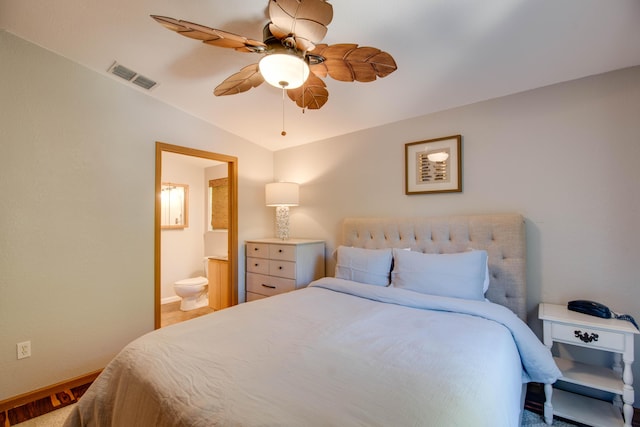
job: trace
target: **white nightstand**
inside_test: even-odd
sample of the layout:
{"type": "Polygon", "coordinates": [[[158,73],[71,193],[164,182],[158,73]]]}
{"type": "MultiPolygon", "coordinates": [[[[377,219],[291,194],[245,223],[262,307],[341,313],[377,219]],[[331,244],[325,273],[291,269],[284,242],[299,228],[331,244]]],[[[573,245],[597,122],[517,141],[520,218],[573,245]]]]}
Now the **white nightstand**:
{"type": "Polygon", "coordinates": [[[614,319],[604,319],[570,311],[563,305],[542,303],[539,307],[539,317],[543,322],[543,342],[549,349],[556,342],[614,353],[614,363],[611,369],[559,358],[554,358],[563,375],[558,381],[575,384],[612,393],[616,396],[612,403],[553,388],[551,384],[545,384],[546,401],[544,408],[544,416],[547,424],[552,424],[553,414],[591,426],[611,427],[616,426],[631,427],[633,413],[634,391],[632,386],[633,380],[631,367],[634,360],[634,335],[640,333],[630,322],[614,319]]]}
{"type": "Polygon", "coordinates": [[[270,239],[246,240],[246,301],[251,301],[298,289],[307,285],[312,281],[323,277],[325,272],[324,241],[309,239],[291,239],[285,240],[270,238],[270,239]]]}

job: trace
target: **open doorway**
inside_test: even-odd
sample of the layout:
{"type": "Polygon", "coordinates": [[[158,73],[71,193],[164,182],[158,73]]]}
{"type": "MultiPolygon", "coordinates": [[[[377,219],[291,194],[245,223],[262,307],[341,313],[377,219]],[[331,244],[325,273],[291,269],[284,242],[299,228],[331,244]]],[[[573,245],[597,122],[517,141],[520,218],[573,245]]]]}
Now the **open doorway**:
{"type": "MultiPolygon", "coordinates": [[[[224,289],[216,290],[226,296],[230,305],[238,304],[237,281],[237,199],[237,158],[231,156],[157,142],[156,147],[156,164],[155,187],[156,196],[155,211],[155,227],[154,232],[155,236],[154,253],[155,268],[154,275],[155,279],[154,308],[155,317],[154,322],[156,329],[161,327],[162,321],[162,309],[161,305],[162,293],[162,231],[168,228],[175,229],[185,228],[180,219],[171,222],[172,226],[168,227],[163,222],[167,212],[163,212],[162,197],[162,191],[167,185],[163,185],[163,154],[169,153],[210,160],[226,164],[226,171],[228,186],[228,200],[226,204],[228,219],[227,229],[228,267],[228,280],[224,280],[224,289]],[[183,227],[176,227],[179,222],[183,227]]],[[[181,210],[175,218],[181,218],[182,212],[181,210]]],[[[188,216],[188,210],[183,213],[188,216]]]]}

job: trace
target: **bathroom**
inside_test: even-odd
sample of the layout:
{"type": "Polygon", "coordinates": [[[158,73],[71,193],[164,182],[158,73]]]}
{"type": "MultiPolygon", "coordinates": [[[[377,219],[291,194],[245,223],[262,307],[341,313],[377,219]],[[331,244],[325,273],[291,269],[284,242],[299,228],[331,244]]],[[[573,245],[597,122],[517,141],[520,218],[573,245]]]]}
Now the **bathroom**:
{"type": "MultiPolygon", "coordinates": [[[[185,319],[212,311],[208,303],[201,308],[181,313],[179,309],[182,298],[175,293],[175,282],[202,276],[206,277],[205,264],[206,257],[212,257],[218,260],[226,260],[228,256],[228,231],[226,225],[228,215],[223,206],[212,208],[210,183],[216,185],[226,182],[228,168],[226,163],[208,159],[168,152],[162,152],[162,181],[164,190],[162,196],[162,211],[160,274],[160,301],[162,308],[163,325],[167,324],[164,319],[165,315],[185,319]],[[168,193],[173,193],[171,209],[171,215],[168,214],[168,193]],[[176,208],[176,200],[183,200],[185,204],[176,208]],[[175,315],[167,314],[175,311],[175,315]]],[[[204,294],[198,300],[203,302],[204,294]]]]}

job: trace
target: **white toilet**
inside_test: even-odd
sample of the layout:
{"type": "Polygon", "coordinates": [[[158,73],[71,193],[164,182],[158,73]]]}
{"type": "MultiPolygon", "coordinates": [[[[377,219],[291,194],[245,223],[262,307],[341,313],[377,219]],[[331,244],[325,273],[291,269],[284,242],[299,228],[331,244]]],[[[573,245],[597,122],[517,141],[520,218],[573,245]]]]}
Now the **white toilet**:
{"type": "MultiPolygon", "coordinates": [[[[197,277],[180,280],[174,283],[174,290],[177,296],[181,297],[180,311],[188,311],[208,305],[208,281],[207,277],[199,276],[197,277]]],[[[204,262],[205,266],[205,274],[207,274],[208,258],[205,258],[204,262]]]]}

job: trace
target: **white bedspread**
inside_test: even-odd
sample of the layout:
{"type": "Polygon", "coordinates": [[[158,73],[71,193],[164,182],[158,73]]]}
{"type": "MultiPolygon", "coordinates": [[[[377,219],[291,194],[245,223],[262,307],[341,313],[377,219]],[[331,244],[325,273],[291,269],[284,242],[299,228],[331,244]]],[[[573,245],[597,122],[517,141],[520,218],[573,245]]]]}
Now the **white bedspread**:
{"type": "Polygon", "coordinates": [[[435,298],[397,289],[376,287],[326,278],[305,289],[241,305],[150,333],[132,342],[109,364],[76,406],[65,426],[365,426],[518,426],[522,380],[555,379],[560,375],[548,351],[517,317],[502,313],[500,307],[490,303],[435,298]]]}

